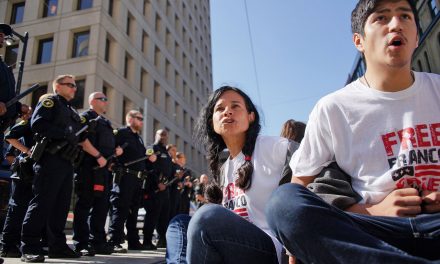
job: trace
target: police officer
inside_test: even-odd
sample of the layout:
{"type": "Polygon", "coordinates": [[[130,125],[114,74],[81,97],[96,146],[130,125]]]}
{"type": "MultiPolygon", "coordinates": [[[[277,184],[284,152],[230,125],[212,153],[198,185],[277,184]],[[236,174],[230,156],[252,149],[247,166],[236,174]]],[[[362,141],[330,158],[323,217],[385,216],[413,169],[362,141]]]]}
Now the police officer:
{"type": "Polygon", "coordinates": [[[82,126],[77,112],[68,103],[74,98],[76,91],[75,77],[71,75],[60,75],[51,83],[55,94],[50,96],[38,103],[31,120],[31,129],[43,139],[38,142],[48,141],[44,151],[34,166],[34,176],[33,187],[34,195],[30,203],[23,223],[21,248],[22,254],[22,261],[29,262],[44,262],[44,257],[41,253],[40,235],[43,228],[47,223],[48,232],[49,258],[76,258],[81,256],[67,246],[64,230],[69,209],[73,182],[73,164],[79,153],[78,148],[78,142],[82,141],[78,134],[82,126]]]}
{"type": "Polygon", "coordinates": [[[172,160],[166,148],[168,141],[168,130],[160,129],[156,131],[155,140],[155,144],[152,146],[154,151],[157,156],[157,160],[154,164],[155,171],[157,179],[157,190],[151,193],[144,202],[146,213],[146,218],[143,231],[144,235],[144,245],[147,249],[152,250],[156,249],[156,246],[162,248],[166,247],[166,240],[165,235],[169,220],[169,209],[170,205],[169,192],[164,183],[168,182],[174,178],[174,173],[175,173],[172,160]],[[153,232],[156,227],[159,236],[159,240],[155,246],[151,243],[153,232]]]}
{"type": "Polygon", "coordinates": [[[122,154],[122,149],[116,146],[112,127],[110,121],[103,116],[107,112],[108,101],[107,97],[102,92],[93,92],[88,99],[90,109],[81,114],[81,122],[89,126],[87,137],[91,145],[86,140],[82,145],[86,154],[75,178],[75,190],[78,196],[75,207],[74,214],[73,228],[74,232],[73,238],[75,246],[75,251],[80,253],[84,256],[92,256],[96,254],[103,254],[107,255],[113,253],[113,248],[106,243],[106,234],[104,229],[108,208],[108,200],[111,181],[108,169],[105,165],[106,157],[113,155],[117,156],[122,154]]]}
{"type": "Polygon", "coordinates": [[[166,148],[172,160],[172,166],[173,166],[172,170],[174,174],[174,176],[178,178],[176,179],[170,179],[173,181],[168,184],[168,185],[170,205],[169,210],[169,220],[171,219],[179,213],[180,196],[179,183],[182,178],[184,170],[183,169],[178,163],[177,160],[177,150],[176,146],[172,144],[167,144],[166,148]]]}
{"type": "MultiPolygon", "coordinates": [[[[155,160],[155,156],[151,155],[148,162],[148,159],[115,169],[115,177],[113,186],[110,197],[111,207],[111,224],[109,228],[110,241],[113,245],[114,252],[121,253],[125,253],[128,251],[120,245],[124,242],[124,223],[126,223],[128,246],[128,250],[139,250],[144,249],[142,245],[139,241],[139,235],[136,227],[138,211],[141,197],[141,186],[147,170],[151,168],[151,162],[155,160]]],[[[139,134],[143,126],[143,118],[142,113],[136,110],[130,110],[126,116],[126,122],[127,126],[118,129],[115,136],[117,145],[127,144],[122,155],[118,157],[118,162],[122,165],[139,159],[145,157],[146,153],[146,149],[143,141],[139,134]]]]}
{"type": "Polygon", "coordinates": [[[29,111],[28,113],[22,116],[22,121],[12,127],[10,131],[6,134],[5,138],[12,148],[22,153],[16,157],[14,163],[14,172],[12,176],[10,200],[3,230],[2,240],[1,242],[2,246],[1,257],[19,258],[22,254],[19,250],[22,223],[30,201],[32,197],[32,167],[33,163],[29,157],[31,148],[34,143],[31,129],[29,121],[28,121],[33,111],[29,111]]]}

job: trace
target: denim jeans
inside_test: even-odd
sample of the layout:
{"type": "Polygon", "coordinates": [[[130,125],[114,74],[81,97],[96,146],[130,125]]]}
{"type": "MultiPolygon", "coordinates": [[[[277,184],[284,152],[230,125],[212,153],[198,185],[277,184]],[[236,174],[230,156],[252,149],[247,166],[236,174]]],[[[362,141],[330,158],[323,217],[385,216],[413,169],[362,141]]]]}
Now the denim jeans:
{"type": "Polygon", "coordinates": [[[187,237],[188,241],[187,250],[187,261],[191,264],[208,264],[225,263],[230,264],[235,263],[239,264],[248,263],[260,263],[265,264],[278,263],[276,250],[271,238],[263,231],[258,227],[231,211],[219,205],[213,204],[206,204],[197,210],[189,223],[187,237]]]}
{"type": "Polygon", "coordinates": [[[187,233],[188,227],[191,217],[185,214],[179,214],[172,219],[169,224],[166,234],[167,245],[166,250],[166,258],[167,264],[187,264],[186,258],[187,248],[187,233]]]}
{"type": "Polygon", "coordinates": [[[329,205],[316,195],[301,185],[295,184],[286,184],[279,187],[272,195],[266,207],[266,215],[271,229],[286,248],[304,263],[418,263],[433,263],[428,260],[440,260],[440,213],[432,214],[424,214],[413,218],[393,217],[382,217],[348,213],[329,205]]]}

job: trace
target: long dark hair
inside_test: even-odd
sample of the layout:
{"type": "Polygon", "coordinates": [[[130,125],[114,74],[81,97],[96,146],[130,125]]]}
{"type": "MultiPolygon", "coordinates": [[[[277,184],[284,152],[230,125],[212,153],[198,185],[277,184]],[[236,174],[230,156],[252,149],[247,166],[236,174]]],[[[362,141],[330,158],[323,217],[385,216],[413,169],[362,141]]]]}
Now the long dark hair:
{"type": "Polygon", "coordinates": [[[241,151],[245,156],[245,162],[238,170],[238,177],[234,184],[243,190],[248,190],[251,186],[252,180],[253,166],[251,162],[251,158],[254,150],[257,137],[261,129],[259,113],[249,96],[239,89],[235,87],[227,86],[223,86],[218,89],[210,96],[206,105],[201,110],[195,128],[194,139],[198,142],[204,145],[207,152],[208,161],[210,170],[215,179],[218,180],[220,171],[220,153],[227,147],[221,136],[214,131],[213,124],[213,120],[214,106],[225,91],[233,91],[239,94],[244,100],[248,113],[254,112],[255,117],[254,121],[249,124],[249,128],[246,132],[245,143],[241,151]]]}

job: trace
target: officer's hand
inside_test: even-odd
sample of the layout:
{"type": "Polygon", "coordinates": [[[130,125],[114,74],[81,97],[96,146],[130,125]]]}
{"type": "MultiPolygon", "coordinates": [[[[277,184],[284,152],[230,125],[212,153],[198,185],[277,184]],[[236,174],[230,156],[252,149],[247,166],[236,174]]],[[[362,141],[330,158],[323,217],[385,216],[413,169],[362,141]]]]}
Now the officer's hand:
{"type": "Polygon", "coordinates": [[[158,185],[159,191],[164,191],[166,189],[166,185],[162,183],[159,183],[158,185]]]}
{"type": "Polygon", "coordinates": [[[430,191],[425,191],[427,190],[423,191],[421,195],[423,200],[423,204],[422,208],[423,212],[428,213],[435,213],[440,211],[440,192],[430,191]]]}
{"type": "Polygon", "coordinates": [[[115,148],[115,152],[116,156],[119,156],[123,154],[123,149],[119,146],[115,148]]]}
{"type": "Polygon", "coordinates": [[[107,164],[107,160],[102,156],[98,158],[97,161],[98,164],[100,168],[102,168],[107,164]]]}
{"type": "Polygon", "coordinates": [[[5,103],[1,102],[0,103],[0,116],[3,116],[7,111],[7,109],[5,103]]]}
{"type": "Polygon", "coordinates": [[[154,154],[153,154],[149,156],[148,159],[150,162],[155,162],[157,160],[157,156],[154,154]]]}
{"type": "Polygon", "coordinates": [[[180,179],[183,177],[184,173],[184,171],[182,170],[176,170],[176,172],[175,176],[179,178],[180,179]]]}

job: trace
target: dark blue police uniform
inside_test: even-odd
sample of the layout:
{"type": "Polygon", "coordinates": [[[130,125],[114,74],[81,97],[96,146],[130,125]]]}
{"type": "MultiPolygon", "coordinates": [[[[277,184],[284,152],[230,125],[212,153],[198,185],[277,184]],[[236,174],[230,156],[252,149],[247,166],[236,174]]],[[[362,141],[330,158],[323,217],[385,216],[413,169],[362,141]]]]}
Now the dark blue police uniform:
{"type": "Polygon", "coordinates": [[[79,139],[73,134],[81,129],[80,117],[65,98],[59,95],[52,95],[38,103],[32,117],[31,124],[32,131],[42,137],[50,139],[50,143],[41,157],[34,166],[34,179],[33,184],[34,196],[30,202],[22,227],[22,242],[21,249],[23,254],[22,258],[26,260],[34,255],[40,255],[41,249],[40,241],[41,231],[47,223],[48,231],[49,257],[80,257],[67,246],[64,230],[69,209],[73,182],[73,161],[78,153],[71,150],[76,150],[79,139]],[[57,150],[60,145],[64,147],[57,150]]]}
{"type": "MultiPolygon", "coordinates": [[[[111,187],[111,176],[106,165],[104,168],[93,169],[99,165],[94,157],[86,153],[75,177],[75,190],[78,196],[75,206],[73,227],[74,231],[73,239],[75,242],[75,250],[80,253],[84,248],[83,255],[94,255],[95,252],[99,254],[111,254],[112,250],[107,246],[106,241],[105,225],[107,214],[109,207],[109,191],[111,187]]],[[[115,153],[115,139],[110,121],[104,117],[98,115],[94,110],[90,109],[81,114],[82,124],[88,124],[91,128],[90,120],[94,123],[93,128],[88,130],[87,137],[91,143],[100,153],[103,157],[108,157],[115,153]]]]}
{"type": "MultiPolygon", "coordinates": [[[[140,245],[138,231],[136,227],[138,211],[140,205],[142,177],[143,179],[147,165],[147,161],[141,161],[125,167],[121,167],[122,173],[118,180],[115,180],[110,196],[111,210],[111,216],[112,222],[109,228],[110,242],[115,246],[115,250],[121,250],[121,245],[124,241],[124,223],[126,222],[128,249],[142,249],[140,245]]],[[[124,127],[117,130],[116,137],[116,145],[120,145],[128,143],[122,155],[118,157],[118,162],[122,164],[144,157],[146,153],[146,149],[143,141],[139,134],[134,132],[128,127],[124,127]]]]}

